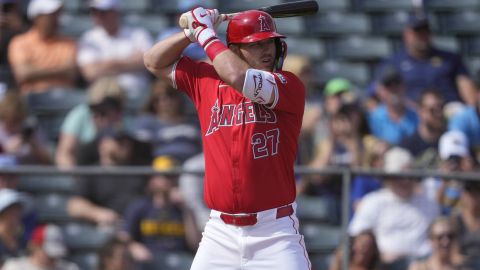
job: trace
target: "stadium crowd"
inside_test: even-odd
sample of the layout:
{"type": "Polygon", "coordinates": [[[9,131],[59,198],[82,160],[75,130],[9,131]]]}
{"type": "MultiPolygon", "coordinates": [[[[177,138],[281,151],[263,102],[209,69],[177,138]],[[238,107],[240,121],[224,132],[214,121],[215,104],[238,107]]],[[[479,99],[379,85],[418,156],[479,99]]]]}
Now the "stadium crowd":
{"type": "MultiPolygon", "coordinates": [[[[178,0],[178,13],[171,15],[172,26],[155,37],[146,29],[123,23],[119,2],[115,0],[86,0],[84,9],[91,15],[92,27],[78,37],[67,36],[59,31],[59,21],[64,5],[60,0],[0,0],[0,168],[10,168],[20,165],[50,165],[65,169],[86,165],[96,165],[111,169],[117,166],[150,166],[158,171],[181,167],[189,170],[204,169],[200,129],[192,105],[181,93],[149,75],[143,64],[143,53],[159,40],[178,30],[174,23],[178,14],[196,5],[198,1],[178,0]],[[38,115],[37,105],[43,109],[59,108],[53,125],[38,115]]],[[[402,27],[403,47],[385,60],[379,61],[368,85],[359,86],[347,78],[337,76],[319,84],[314,77],[314,62],[306,55],[292,54],[287,57],[284,68],[300,77],[308,91],[300,142],[297,165],[318,169],[330,167],[354,167],[380,169],[393,173],[414,169],[434,169],[443,172],[478,172],[480,155],[480,75],[468,70],[461,55],[432,46],[429,16],[422,12],[412,12],[402,27]]],[[[341,269],[342,255],[349,251],[351,260],[350,269],[480,269],[480,183],[453,179],[355,175],[351,188],[350,201],[352,213],[348,230],[352,244],[347,252],[342,249],[340,243],[328,253],[325,269],[341,269]]],[[[194,174],[143,177],[97,175],[76,177],[74,191],[65,203],[65,210],[72,220],[93,224],[112,235],[97,252],[98,269],[149,269],[160,254],[167,252],[194,253],[209,212],[203,202],[203,178],[194,174]]],[[[58,223],[47,223],[37,214],[34,196],[18,187],[19,176],[3,172],[0,176],[0,261],[1,269],[79,269],[68,258],[68,247],[58,223]]],[[[297,181],[298,196],[322,198],[323,202],[334,206],[330,215],[340,217],[341,177],[326,175],[299,175],[297,181]]],[[[184,53],[196,61],[208,61],[201,48],[192,44],[184,53]]],[[[340,220],[336,217],[330,225],[340,226],[340,220]]]]}

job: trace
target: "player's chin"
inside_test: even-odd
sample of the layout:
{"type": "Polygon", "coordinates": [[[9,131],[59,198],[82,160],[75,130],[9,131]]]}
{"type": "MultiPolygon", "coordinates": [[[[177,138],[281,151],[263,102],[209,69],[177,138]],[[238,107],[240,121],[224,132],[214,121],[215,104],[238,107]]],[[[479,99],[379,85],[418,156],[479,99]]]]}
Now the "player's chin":
{"type": "Polygon", "coordinates": [[[273,70],[273,62],[261,62],[259,65],[259,69],[266,71],[270,71],[269,72],[273,70]]]}

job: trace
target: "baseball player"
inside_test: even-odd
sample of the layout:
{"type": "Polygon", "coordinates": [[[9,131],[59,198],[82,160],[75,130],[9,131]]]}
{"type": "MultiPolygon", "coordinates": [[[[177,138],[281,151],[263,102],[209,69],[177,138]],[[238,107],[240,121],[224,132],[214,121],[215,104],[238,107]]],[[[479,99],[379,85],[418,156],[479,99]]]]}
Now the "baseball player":
{"type": "Polygon", "coordinates": [[[227,30],[227,47],[217,38],[216,27],[226,18],[216,10],[198,7],[182,15],[188,19],[188,29],[158,43],[144,55],[145,66],[155,75],[171,82],[174,87],[186,93],[195,104],[200,122],[205,155],[205,202],[212,209],[198,250],[192,265],[191,270],[242,269],[268,269],[303,270],[311,268],[303,238],[299,231],[299,223],[295,213],[295,197],[294,162],[297,151],[297,143],[304,109],[305,91],[303,84],[294,74],[280,70],[286,53],[285,36],[277,33],[275,23],[269,14],[253,10],[240,13],[229,19],[227,30]],[[204,49],[212,64],[195,62],[180,54],[192,42],[198,42],[204,49]]]}

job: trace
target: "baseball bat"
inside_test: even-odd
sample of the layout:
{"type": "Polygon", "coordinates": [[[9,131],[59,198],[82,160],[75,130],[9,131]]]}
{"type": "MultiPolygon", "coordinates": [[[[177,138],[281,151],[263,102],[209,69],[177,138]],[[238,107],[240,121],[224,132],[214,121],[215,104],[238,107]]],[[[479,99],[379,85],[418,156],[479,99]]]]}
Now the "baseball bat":
{"type": "MultiPolygon", "coordinates": [[[[279,18],[299,16],[303,16],[315,14],[319,8],[317,1],[313,0],[304,0],[300,1],[290,2],[276,5],[261,7],[256,10],[264,11],[269,14],[275,18],[279,18]]],[[[184,29],[188,27],[188,19],[184,16],[180,16],[179,23],[180,27],[184,29]]],[[[238,13],[232,13],[228,14],[222,14],[222,17],[226,20],[230,19],[238,13]]]]}

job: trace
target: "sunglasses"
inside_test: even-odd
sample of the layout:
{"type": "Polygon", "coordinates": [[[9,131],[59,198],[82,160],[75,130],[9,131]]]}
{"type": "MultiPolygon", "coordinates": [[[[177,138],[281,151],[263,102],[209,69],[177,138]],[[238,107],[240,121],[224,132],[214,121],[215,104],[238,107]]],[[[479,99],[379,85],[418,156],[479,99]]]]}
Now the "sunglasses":
{"type": "Polygon", "coordinates": [[[435,234],[430,237],[435,240],[440,241],[443,239],[452,240],[456,238],[456,235],[454,233],[450,232],[447,233],[435,234]]]}

